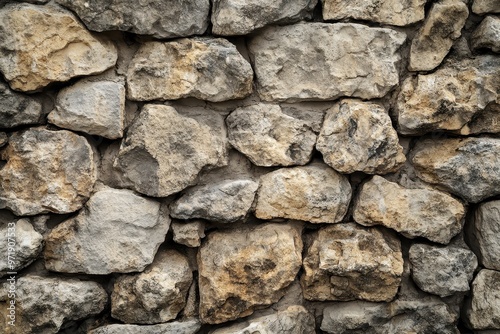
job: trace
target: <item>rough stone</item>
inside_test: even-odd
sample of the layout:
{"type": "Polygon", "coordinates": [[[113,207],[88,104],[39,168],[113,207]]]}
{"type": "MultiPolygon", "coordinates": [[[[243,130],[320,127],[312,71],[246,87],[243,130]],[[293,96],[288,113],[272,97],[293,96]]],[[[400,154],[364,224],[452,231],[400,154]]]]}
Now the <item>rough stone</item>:
{"type": "Polygon", "coordinates": [[[135,195],[132,191],[105,188],[92,195],[85,207],[76,217],[68,219],[54,228],[46,238],[46,244],[44,252],[46,269],[59,272],[104,275],[115,272],[128,272],[141,271],[153,261],[156,252],[163,241],[168,230],[170,222],[167,214],[161,210],[158,202],[135,195]]]}
{"type": "Polygon", "coordinates": [[[137,2],[130,2],[126,0],[103,1],[97,0],[57,0],[57,2],[76,13],[89,29],[95,31],[118,30],[131,32],[136,34],[149,35],[159,38],[166,38],[183,37],[193,35],[201,35],[206,31],[208,24],[208,17],[210,6],[210,0],[170,1],[153,0],[137,2]]]}
{"type": "Polygon", "coordinates": [[[383,174],[394,172],[402,166],[406,159],[403,153],[403,149],[398,140],[398,135],[392,126],[391,119],[383,107],[377,104],[348,99],[344,99],[327,111],[323,125],[316,144],[317,150],[321,152],[326,163],[339,172],[348,174],[358,171],[370,174],[383,174]]]}
{"type": "Polygon", "coordinates": [[[483,110],[475,114],[472,120],[465,125],[461,128],[459,133],[462,135],[470,135],[483,133],[487,133],[496,134],[500,133],[500,104],[491,103],[483,110]]]}
{"type": "Polygon", "coordinates": [[[497,0],[474,0],[472,6],[472,11],[477,14],[481,15],[489,13],[500,13],[500,7],[498,4],[497,0]]]}
{"type": "Polygon", "coordinates": [[[194,183],[200,171],[220,164],[221,152],[227,149],[221,146],[221,141],[212,132],[209,126],[201,124],[192,118],[182,116],[172,107],[160,105],[146,105],[129,129],[125,138],[122,142],[120,149],[113,166],[123,174],[123,178],[132,189],[149,196],[164,197],[180,191],[194,183]]]}
{"type": "Polygon", "coordinates": [[[71,13],[56,6],[42,6],[27,4],[10,4],[0,9],[0,33],[3,37],[0,41],[0,70],[13,89],[24,91],[33,91],[43,88],[52,82],[65,81],[77,76],[100,73],[115,65],[117,58],[117,52],[113,43],[103,37],[91,35],[85,28],[71,13]]]}
{"type": "Polygon", "coordinates": [[[387,0],[378,1],[374,0],[358,0],[354,1],[344,0],[323,0],[323,18],[326,20],[337,20],[349,18],[360,20],[366,20],[386,24],[401,26],[409,25],[417,22],[423,20],[425,15],[424,8],[427,0],[407,0],[403,1],[387,0]]]}
{"type": "Polygon", "coordinates": [[[400,81],[396,65],[400,58],[397,52],[406,39],[405,34],[386,28],[373,28],[358,24],[343,24],[309,23],[267,28],[250,40],[249,49],[253,61],[257,79],[257,89],[262,100],[271,101],[332,100],[342,96],[349,96],[370,99],[384,96],[400,81]]]}
{"type": "Polygon", "coordinates": [[[175,334],[196,334],[201,327],[201,323],[197,320],[188,320],[186,321],[181,321],[151,325],[145,325],[115,324],[103,326],[90,331],[88,334],[175,334]]]}
{"type": "Polygon", "coordinates": [[[313,10],[317,3],[317,0],[281,0],[269,3],[261,0],[255,1],[223,0],[215,0],[213,3],[211,20],[213,25],[212,32],[218,35],[244,35],[270,24],[277,23],[289,23],[311,18],[313,10]]]}
{"type": "Polygon", "coordinates": [[[437,67],[447,55],[454,41],[461,36],[461,31],[464,26],[469,14],[467,6],[465,3],[459,0],[443,0],[433,4],[427,17],[422,27],[412,41],[410,52],[410,58],[408,67],[410,71],[430,71],[437,67]]]}
{"type": "Polygon", "coordinates": [[[500,285],[498,284],[500,281],[500,272],[486,269],[482,269],[476,276],[472,284],[472,297],[465,309],[466,320],[471,328],[476,330],[487,329],[500,329],[500,285]]]}
{"type": "Polygon", "coordinates": [[[301,220],[313,223],[336,223],[341,221],[346,214],[352,193],[351,187],[347,178],[323,164],[313,164],[305,167],[283,168],[267,174],[261,177],[255,212],[256,217],[262,219],[284,218],[301,220]]]}
{"type": "Polygon", "coordinates": [[[85,138],[68,131],[53,131],[42,128],[31,128],[25,131],[15,132],[10,136],[9,143],[0,153],[0,160],[7,160],[6,164],[0,171],[0,208],[8,208],[17,215],[32,215],[49,212],[60,213],[68,213],[73,212],[81,208],[90,195],[96,178],[96,168],[94,154],[91,147],[85,138]]]}
{"type": "Polygon", "coordinates": [[[35,98],[12,91],[6,83],[0,81],[0,128],[11,128],[24,125],[43,123],[43,115],[42,104],[35,98]]]}
{"type": "Polygon", "coordinates": [[[403,271],[403,262],[400,240],[388,231],[377,228],[366,228],[353,223],[343,223],[325,227],[316,232],[310,245],[306,252],[303,263],[304,273],[301,278],[301,283],[305,299],[320,301],[331,300],[346,301],[358,299],[373,301],[389,301],[393,299],[398,291],[403,271]]]}
{"type": "Polygon", "coordinates": [[[264,224],[251,229],[220,231],[210,233],[201,247],[198,256],[200,300],[200,315],[203,323],[220,323],[251,315],[256,308],[269,305],[279,300],[285,293],[285,288],[293,282],[300,268],[302,260],[302,244],[300,232],[295,226],[281,224],[264,224]]]}
{"type": "Polygon", "coordinates": [[[174,242],[184,245],[188,247],[199,247],[201,244],[201,239],[205,237],[205,232],[204,234],[205,227],[205,223],[199,219],[195,221],[187,222],[186,223],[172,222],[171,228],[172,228],[174,242]]]}
{"type": "Polygon", "coordinates": [[[70,87],[62,89],[59,93],[57,97],[55,108],[48,116],[48,121],[60,127],[76,131],[81,131],[89,134],[102,136],[106,138],[113,139],[121,138],[123,136],[124,122],[125,96],[125,88],[123,83],[108,81],[101,81],[81,80],[70,87]]]}
{"type": "Polygon", "coordinates": [[[315,134],[306,122],[284,114],[279,105],[261,104],[239,108],[232,112],[226,119],[228,130],[228,138],[231,145],[250,159],[256,166],[280,166],[305,165],[310,161],[316,138],[315,134]]]}
{"type": "Polygon", "coordinates": [[[360,224],[367,226],[380,225],[391,228],[409,238],[424,237],[435,242],[446,244],[462,230],[462,223],[465,213],[465,209],[461,202],[443,192],[431,189],[408,189],[387,180],[379,176],[374,176],[371,180],[363,184],[355,201],[353,216],[354,220],[360,224]]]}
{"type": "Polygon", "coordinates": [[[471,202],[476,203],[488,197],[500,194],[500,154],[500,139],[480,137],[481,138],[466,138],[426,139],[417,142],[412,153],[412,162],[419,178],[429,183],[437,185],[471,202]]]}
{"type": "Polygon", "coordinates": [[[487,16],[473,33],[471,37],[472,47],[475,49],[479,49],[486,48],[491,50],[494,52],[500,53],[500,18],[496,16],[487,16]]]}
{"type": "Polygon", "coordinates": [[[129,99],[141,101],[158,100],[169,100],[189,97],[216,102],[247,97],[252,91],[253,72],[250,65],[237,50],[235,46],[226,40],[219,38],[194,38],[190,39],[182,39],[170,42],[148,42],[143,44],[134,56],[127,73],[127,94],[129,99]]]}
{"type": "Polygon", "coordinates": [[[468,225],[467,225],[469,229],[467,235],[470,239],[470,243],[471,247],[478,256],[482,265],[489,269],[500,270],[500,200],[496,200],[480,204],[476,209],[468,225]]]}
{"type": "Polygon", "coordinates": [[[4,146],[8,143],[8,137],[7,133],[3,132],[0,132],[0,148],[4,146]]]}

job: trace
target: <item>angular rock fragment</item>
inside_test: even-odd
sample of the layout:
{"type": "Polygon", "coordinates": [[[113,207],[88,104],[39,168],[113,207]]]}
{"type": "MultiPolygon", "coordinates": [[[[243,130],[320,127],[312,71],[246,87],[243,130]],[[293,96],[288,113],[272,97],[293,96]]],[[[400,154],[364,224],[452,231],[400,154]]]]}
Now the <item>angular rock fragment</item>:
{"type": "Polygon", "coordinates": [[[346,301],[360,299],[371,301],[389,301],[395,297],[399,287],[403,270],[403,261],[400,242],[398,238],[387,231],[376,228],[366,228],[353,223],[342,223],[321,228],[314,236],[311,244],[307,250],[303,261],[304,273],[301,277],[301,283],[305,299],[320,301],[331,300],[346,301]]]}
{"type": "Polygon", "coordinates": [[[491,270],[483,269],[476,276],[472,284],[472,297],[468,304],[465,307],[465,317],[470,328],[475,330],[500,329],[500,272],[491,270]]]}
{"type": "Polygon", "coordinates": [[[307,221],[313,223],[336,223],[341,221],[346,214],[352,193],[351,187],[347,178],[323,164],[313,164],[305,167],[283,168],[267,174],[261,177],[255,211],[255,216],[260,219],[286,218],[307,221]]]}
{"type": "Polygon", "coordinates": [[[398,50],[406,39],[405,34],[384,28],[371,28],[363,25],[338,23],[334,24],[311,23],[267,28],[249,41],[249,48],[257,78],[257,87],[260,97],[266,101],[330,100],[343,96],[351,96],[366,99],[382,97],[400,82],[396,64],[400,59],[398,50]]]}
{"type": "Polygon", "coordinates": [[[154,325],[143,325],[117,324],[102,326],[90,331],[88,334],[175,334],[196,334],[201,327],[201,323],[197,320],[189,320],[185,321],[180,321],[165,323],[154,325]]]}
{"type": "Polygon", "coordinates": [[[496,16],[487,16],[476,29],[471,37],[472,47],[475,49],[479,49],[486,48],[492,50],[493,52],[500,53],[500,18],[496,16]]]}
{"type": "Polygon", "coordinates": [[[247,97],[252,91],[253,72],[250,65],[237,50],[235,46],[226,40],[219,38],[194,38],[190,39],[182,39],[170,42],[147,42],[141,46],[130,63],[127,75],[127,95],[129,99],[141,101],[158,100],[169,100],[189,97],[216,102],[247,97]]]}
{"type": "Polygon", "coordinates": [[[200,295],[200,315],[203,323],[220,323],[251,315],[256,308],[269,305],[279,300],[285,293],[285,288],[294,281],[301,265],[302,243],[300,233],[297,228],[283,224],[265,224],[251,229],[239,230],[217,231],[209,234],[200,249],[198,256],[200,295]]]}
{"type": "Polygon", "coordinates": [[[23,125],[35,124],[42,123],[44,116],[41,103],[35,98],[12,91],[5,82],[0,81],[0,128],[11,128],[23,125]]]}
{"type": "Polygon", "coordinates": [[[500,104],[491,103],[482,111],[476,114],[471,121],[462,127],[459,132],[462,135],[470,135],[483,133],[487,133],[496,134],[500,133],[500,104]]]}
{"type": "Polygon", "coordinates": [[[8,143],[8,137],[7,133],[3,132],[0,132],[0,148],[4,146],[8,143]]]}
{"type": "Polygon", "coordinates": [[[498,4],[497,0],[474,0],[472,6],[472,11],[477,14],[482,15],[488,13],[500,13],[500,7],[498,4]]]}
{"type": "Polygon", "coordinates": [[[303,165],[310,161],[316,140],[316,136],[306,122],[300,120],[284,114],[279,105],[261,104],[239,108],[232,112],[226,119],[228,130],[228,138],[231,145],[250,159],[256,166],[280,166],[303,165]]]}
{"type": "Polygon", "coordinates": [[[201,239],[205,237],[204,231],[205,229],[205,223],[200,220],[194,220],[196,221],[186,222],[187,223],[172,222],[171,228],[172,228],[174,242],[184,245],[188,247],[199,247],[201,244],[201,239]]]}

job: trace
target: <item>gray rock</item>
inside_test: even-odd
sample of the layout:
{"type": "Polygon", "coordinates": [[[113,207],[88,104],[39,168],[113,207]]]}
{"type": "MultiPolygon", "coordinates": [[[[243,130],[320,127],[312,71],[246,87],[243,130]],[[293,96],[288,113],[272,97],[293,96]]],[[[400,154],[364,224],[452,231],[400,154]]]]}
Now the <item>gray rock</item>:
{"type": "Polygon", "coordinates": [[[191,39],[182,39],[170,42],[149,42],[142,44],[132,60],[127,73],[127,95],[129,99],[141,101],[160,100],[169,100],[189,97],[216,102],[247,97],[252,91],[253,72],[250,65],[237,50],[235,46],[223,38],[193,38],[191,39]]]}
{"type": "Polygon", "coordinates": [[[463,128],[460,129],[460,135],[467,135],[485,133],[489,133],[496,134],[500,133],[500,104],[491,103],[483,110],[475,114],[472,120],[466,124],[463,128]]]}
{"type": "Polygon", "coordinates": [[[187,223],[172,222],[171,227],[173,234],[173,238],[174,242],[184,245],[188,247],[199,247],[201,244],[201,239],[205,237],[205,232],[204,234],[205,227],[205,223],[200,220],[194,220],[196,221],[186,222],[187,223]]]}
{"type": "Polygon", "coordinates": [[[267,28],[250,40],[248,47],[252,57],[257,79],[257,87],[260,97],[268,101],[332,100],[342,96],[351,96],[366,99],[381,97],[388,93],[400,81],[396,65],[400,58],[398,50],[406,39],[405,34],[384,28],[371,28],[363,25],[338,23],[334,24],[311,23],[267,28]]]}
{"type": "Polygon", "coordinates": [[[472,9],[473,12],[477,14],[482,15],[488,13],[500,13],[500,7],[498,4],[497,0],[473,0],[472,9]]]}
{"type": "Polygon", "coordinates": [[[500,154],[500,140],[492,138],[468,138],[428,139],[418,141],[412,153],[412,162],[419,178],[429,183],[437,185],[465,199],[470,202],[477,203],[488,197],[500,194],[500,154]]]}
{"type": "Polygon", "coordinates": [[[0,128],[11,128],[23,125],[43,123],[44,114],[42,108],[42,104],[37,99],[30,96],[14,92],[4,82],[0,81],[0,128]]]}
{"type": "Polygon", "coordinates": [[[347,212],[352,192],[351,187],[347,178],[323,164],[313,164],[308,166],[280,169],[262,176],[260,182],[260,186],[258,191],[255,212],[256,217],[262,219],[284,218],[301,220],[313,223],[336,223],[341,221],[347,212]]]}
{"type": "Polygon", "coordinates": [[[75,12],[90,30],[98,31],[115,30],[129,31],[136,34],[151,35],[158,38],[169,38],[203,34],[207,28],[210,5],[209,0],[169,1],[153,0],[138,2],[132,2],[125,0],[102,1],[98,0],[57,0],[56,2],[75,12]]]}
{"type": "Polygon", "coordinates": [[[52,271],[71,273],[82,273],[104,275],[115,272],[128,272],[141,271],[153,261],[155,254],[168,231],[170,220],[167,213],[162,211],[158,202],[135,195],[132,191],[105,188],[96,192],[85,205],[84,209],[76,217],[68,219],[54,228],[46,238],[46,246],[44,251],[45,263],[46,268],[52,271]]]}
{"type": "Polygon", "coordinates": [[[475,330],[488,329],[495,329],[500,330],[500,285],[498,284],[500,281],[500,272],[486,269],[482,269],[476,276],[472,284],[472,298],[465,307],[465,318],[470,328],[475,330]]]}
{"type": "Polygon", "coordinates": [[[475,49],[479,49],[486,48],[492,50],[493,52],[500,53],[500,18],[496,16],[487,16],[476,29],[471,37],[472,47],[475,49]]]}
{"type": "Polygon", "coordinates": [[[143,325],[115,324],[103,326],[90,331],[88,334],[175,334],[196,334],[201,327],[201,323],[196,319],[193,320],[181,321],[151,325],[143,325]]]}
{"type": "Polygon", "coordinates": [[[3,132],[0,132],[0,148],[4,146],[8,143],[8,137],[7,133],[3,132]]]}
{"type": "Polygon", "coordinates": [[[231,145],[250,159],[256,166],[280,166],[303,165],[310,161],[316,140],[316,136],[306,122],[284,114],[279,105],[261,104],[235,109],[226,119],[228,130],[228,138],[231,145]]]}

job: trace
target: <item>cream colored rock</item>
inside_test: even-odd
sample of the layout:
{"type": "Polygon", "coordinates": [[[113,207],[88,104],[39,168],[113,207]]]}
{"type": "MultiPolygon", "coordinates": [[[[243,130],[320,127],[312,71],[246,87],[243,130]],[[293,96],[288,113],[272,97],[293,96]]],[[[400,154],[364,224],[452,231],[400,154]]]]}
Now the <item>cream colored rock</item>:
{"type": "Polygon", "coordinates": [[[117,51],[112,42],[102,37],[93,36],[85,28],[71,13],[57,6],[40,6],[28,4],[10,4],[0,9],[0,33],[3,37],[0,41],[0,70],[13,89],[24,91],[33,91],[38,90],[53,82],[66,81],[77,76],[100,73],[115,65],[117,58],[117,51]]]}
{"type": "Polygon", "coordinates": [[[476,276],[472,284],[472,297],[465,306],[465,317],[471,329],[478,330],[495,329],[500,331],[500,272],[492,270],[483,269],[476,276]]]}
{"type": "Polygon", "coordinates": [[[205,237],[205,223],[201,220],[194,220],[196,221],[184,222],[172,222],[171,227],[173,235],[173,240],[177,243],[182,244],[188,247],[199,247],[201,244],[201,239],[205,237]]]}
{"type": "Polygon", "coordinates": [[[201,323],[197,320],[188,320],[186,321],[181,321],[171,322],[154,325],[146,325],[116,324],[106,325],[92,330],[87,334],[196,334],[201,327],[201,323]]]}
{"type": "Polygon", "coordinates": [[[500,7],[497,0],[474,0],[472,6],[472,11],[477,14],[482,15],[488,13],[500,13],[500,7]]]}
{"type": "Polygon", "coordinates": [[[492,50],[493,52],[500,53],[500,18],[496,16],[487,16],[476,29],[471,36],[472,44],[473,49],[482,49],[484,48],[492,50]]]}

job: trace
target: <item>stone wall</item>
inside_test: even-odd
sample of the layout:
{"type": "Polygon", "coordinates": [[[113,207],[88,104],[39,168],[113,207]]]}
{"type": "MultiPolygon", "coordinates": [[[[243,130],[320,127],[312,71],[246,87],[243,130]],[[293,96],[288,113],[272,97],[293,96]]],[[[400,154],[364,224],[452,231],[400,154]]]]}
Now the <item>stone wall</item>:
{"type": "Polygon", "coordinates": [[[132,334],[258,333],[265,334],[358,333],[498,333],[500,329],[500,5],[499,0],[277,0],[159,0],[137,1],[113,0],[5,0],[0,2],[0,219],[1,333],[132,334]]]}

